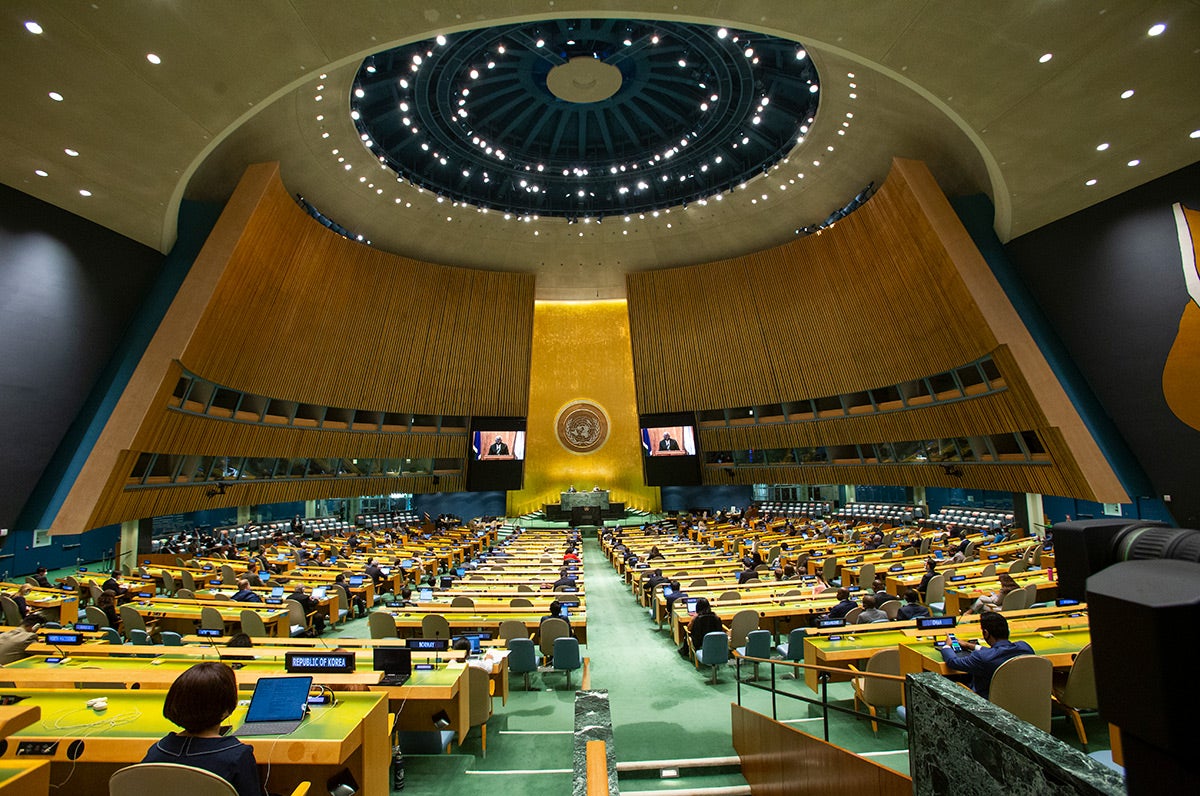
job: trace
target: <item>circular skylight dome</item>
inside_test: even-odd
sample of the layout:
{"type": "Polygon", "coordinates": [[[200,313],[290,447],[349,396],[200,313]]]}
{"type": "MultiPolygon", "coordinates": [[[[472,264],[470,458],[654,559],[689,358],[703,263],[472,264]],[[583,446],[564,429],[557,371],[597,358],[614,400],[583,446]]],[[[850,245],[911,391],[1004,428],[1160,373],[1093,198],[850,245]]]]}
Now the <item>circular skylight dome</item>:
{"type": "Polygon", "coordinates": [[[820,94],[817,71],[800,43],[759,34],[674,22],[562,19],[469,31],[410,44],[370,56],[359,68],[350,99],[350,112],[364,145],[386,166],[414,184],[453,200],[523,216],[595,217],[668,208],[723,192],[770,168],[793,148],[815,119],[820,94]]]}

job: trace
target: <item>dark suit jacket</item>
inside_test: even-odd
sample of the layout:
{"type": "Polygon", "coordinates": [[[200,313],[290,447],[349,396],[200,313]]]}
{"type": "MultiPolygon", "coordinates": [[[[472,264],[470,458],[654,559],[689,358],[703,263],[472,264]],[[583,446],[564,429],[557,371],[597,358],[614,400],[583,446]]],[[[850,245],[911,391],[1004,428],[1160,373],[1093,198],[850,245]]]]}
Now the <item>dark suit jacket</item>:
{"type": "Polygon", "coordinates": [[[492,443],[488,450],[488,455],[509,455],[509,448],[506,443],[502,442],[497,443],[492,443]]]}
{"type": "Polygon", "coordinates": [[[1003,640],[990,647],[977,647],[974,651],[964,654],[956,654],[949,645],[941,647],[943,659],[949,667],[970,673],[972,677],[971,688],[985,700],[989,695],[992,676],[1000,665],[1011,658],[1022,655],[1035,654],[1032,648],[1025,641],[1012,642],[1008,640],[1003,640]]]}
{"type": "Polygon", "coordinates": [[[693,648],[698,650],[702,647],[704,636],[711,632],[724,632],[724,628],[719,617],[715,613],[699,614],[693,618],[689,630],[693,648]]]}
{"type": "Polygon", "coordinates": [[[858,606],[854,600],[846,599],[835,605],[828,613],[828,618],[844,618],[848,612],[858,606]]]}
{"type": "Polygon", "coordinates": [[[263,602],[260,596],[256,593],[248,589],[246,590],[240,590],[231,596],[234,601],[245,602],[252,602],[259,603],[263,602]]]}
{"type": "Polygon", "coordinates": [[[676,451],[680,450],[679,445],[677,441],[671,438],[660,440],[658,448],[661,451],[676,451]]]}

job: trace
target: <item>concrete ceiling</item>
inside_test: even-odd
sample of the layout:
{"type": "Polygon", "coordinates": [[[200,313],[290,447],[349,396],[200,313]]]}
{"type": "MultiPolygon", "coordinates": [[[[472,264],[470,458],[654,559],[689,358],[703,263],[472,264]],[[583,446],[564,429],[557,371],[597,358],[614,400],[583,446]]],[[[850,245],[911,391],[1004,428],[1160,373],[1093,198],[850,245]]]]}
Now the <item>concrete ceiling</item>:
{"type": "Polygon", "coordinates": [[[673,2],[472,1],[427,3],[389,0],[257,0],[247,3],[176,0],[70,3],[48,0],[10,0],[0,7],[0,41],[8,74],[2,92],[0,181],[165,252],[172,245],[180,199],[224,201],[248,163],[279,160],[285,183],[332,219],[387,250],[438,263],[538,273],[538,296],[549,300],[623,297],[625,272],[720,259],[778,244],[844,205],[869,182],[882,182],[895,156],[925,160],[948,195],[986,192],[996,207],[995,229],[1004,241],[1199,160],[1200,107],[1188,75],[1200,74],[1200,3],[1189,0],[1156,3],[1012,2],[987,3],[808,0],[677,0],[673,2]],[[348,115],[351,80],[362,58],[381,49],[449,32],[534,19],[585,16],[688,20],[762,32],[802,41],[822,74],[822,101],[813,131],[778,168],[717,201],[644,218],[573,226],[558,218],[523,222],[438,201],[385,173],[361,143],[348,115]],[[1147,29],[1161,21],[1167,30],[1152,38],[1147,29]],[[30,19],[43,27],[39,36],[25,29],[30,19]]]}

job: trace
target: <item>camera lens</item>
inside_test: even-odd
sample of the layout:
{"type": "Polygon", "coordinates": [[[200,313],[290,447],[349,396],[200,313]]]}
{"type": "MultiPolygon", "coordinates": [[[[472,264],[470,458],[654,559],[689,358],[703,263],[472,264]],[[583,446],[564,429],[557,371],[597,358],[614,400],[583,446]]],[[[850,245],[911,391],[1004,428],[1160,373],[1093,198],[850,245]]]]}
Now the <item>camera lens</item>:
{"type": "Polygon", "coordinates": [[[1165,527],[1135,526],[1123,530],[1113,541],[1113,549],[1116,561],[1148,560],[1153,559],[1170,559],[1194,562],[1200,562],[1200,531],[1165,527]]]}

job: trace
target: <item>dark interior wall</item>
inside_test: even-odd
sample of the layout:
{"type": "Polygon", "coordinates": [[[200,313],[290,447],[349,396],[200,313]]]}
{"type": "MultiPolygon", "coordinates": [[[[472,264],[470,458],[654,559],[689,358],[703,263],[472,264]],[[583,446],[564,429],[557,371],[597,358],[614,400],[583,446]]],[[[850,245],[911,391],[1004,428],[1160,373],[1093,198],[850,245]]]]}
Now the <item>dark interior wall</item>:
{"type": "Polygon", "coordinates": [[[5,186],[0,186],[0,451],[0,528],[12,528],[18,515],[121,340],[131,320],[153,284],[164,258],[161,254],[91,222],[5,186]]]}
{"type": "Polygon", "coordinates": [[[1200,494],[1195,473],[1200,472],[1200,432],[1181,422],[1168,408],[1162,390],[1163,367],[1177,333],[1184,306],[1188,301],[1172,207],[1176,201],[1194,209],[1200,208],[1200,167],[1197,163],[1011,241],[1005,251],[1091,388],[1148,475],[1158,496],[1171,495],[1168,508],[1183,527],[1200,528],[1200,494]]]}
{"type": "Polygon", "coordinates": [[[734,485],[686,486],[661,487],[662,507],[664,511],[686,511],[693,508],[710,509],[714,512],[724,509],[728,510],[732,505],[742,510],[751,503],[753,498],[753,488],[749,485],[734,485]]]}

